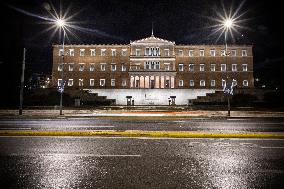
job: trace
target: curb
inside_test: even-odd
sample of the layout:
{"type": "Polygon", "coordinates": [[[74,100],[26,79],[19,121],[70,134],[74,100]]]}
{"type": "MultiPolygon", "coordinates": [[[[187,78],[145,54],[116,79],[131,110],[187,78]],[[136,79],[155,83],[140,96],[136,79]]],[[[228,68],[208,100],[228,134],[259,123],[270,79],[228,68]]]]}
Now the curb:
{"type": "Polygon", "coordinates": [[[161,131],[105,131],[0,131],[0,136],[93,136],[116,137],[138,137],[161,138],[259,138],[280,139],[284,139],[284,134],[278,134],[256,133],[203,133],[189,132],[161,131]]]}

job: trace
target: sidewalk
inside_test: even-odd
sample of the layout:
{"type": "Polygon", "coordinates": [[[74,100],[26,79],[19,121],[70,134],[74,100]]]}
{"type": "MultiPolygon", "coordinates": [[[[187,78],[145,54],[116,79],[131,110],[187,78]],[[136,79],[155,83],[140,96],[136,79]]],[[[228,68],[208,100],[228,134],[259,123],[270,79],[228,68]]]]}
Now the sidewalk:
{"type": "MultiPolygon", "coordinates": [[[[173,117],[171,118],[177,117],[198,118],[196,117],[205,118],[223,118],[227,117],[227,111],[207,111],[203,110],[183,111],[162,111],[154,110],[156,111],[134,110],[89,110],[72,110],[70,109],[66,110],[62,110],[64,115],[60,116],[59,114],[59,110],[42,110],[36,109],[34,110],[30,109],[28,110],[23,110],[23,115],[21,116],[18,115],[18,110],[0,110],[0,118],[58,118],[81,117],[90,117],[88,118],[97,117],[173,117]]],[[[248,110],[250,111],[231,111],[231,117],[236,118],[284,118],[284,112],[264,111],[254,111],[248,110]]]]}

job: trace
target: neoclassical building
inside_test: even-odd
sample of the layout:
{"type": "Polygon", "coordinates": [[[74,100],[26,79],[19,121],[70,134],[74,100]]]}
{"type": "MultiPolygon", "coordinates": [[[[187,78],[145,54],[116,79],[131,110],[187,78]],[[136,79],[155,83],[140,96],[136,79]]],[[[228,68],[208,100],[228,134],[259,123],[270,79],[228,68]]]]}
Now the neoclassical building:
{"type": "Polygon", "coordinates": [[[65,88],[83,89],[87,90],[91,93],[97,93],[108,98],[116,100],[116,104],[121,105],[132,103],[136,105],[167,105],[173,103],[179,105],[185,105],[192,99],[221,90],[225,84],[233,82],[239,89],[244,89],[253,88],[254,84],[253,71],[253,54],[251,45],[228,45],[226,53],[224,45],[178,45],[174,42],[156,37],[152,34],[152,36],[120,45],[115,44],[109,45],[65,45],[63,50],[61,45],[53,45],[53,63],[52,78],[54,86],[59,86],[64,80],[65,88]]]}

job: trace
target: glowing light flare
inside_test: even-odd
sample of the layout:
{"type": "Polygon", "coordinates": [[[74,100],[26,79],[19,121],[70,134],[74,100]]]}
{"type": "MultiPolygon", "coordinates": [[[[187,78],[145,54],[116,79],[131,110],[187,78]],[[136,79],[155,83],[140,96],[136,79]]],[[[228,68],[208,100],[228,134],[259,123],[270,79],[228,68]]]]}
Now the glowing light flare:
{"type": "Polygon", "coordinates": [[[233,25],[233,20],[229,18],[223,21],[225,22],[223,23],[225,28],[228,29],[230,29],[233,25]]]}
{"type": "Polygon", "coordinates": [[[241,25],[249,19],[244,19],[243,16],[244,16],[246,12],[242,13],[239,12],[244,4],[244,1],[242,1],[235,10],[234,12],[233,7],[232,5],[229,9],[230,10],[226,10],[225,6],[222,2],[223,11],[216,11],[217,18],[208,18],[217,24],[211,26],[207,28],[211,28],[211,34],[208,35],[211,36],[216,35],[218,36],[216,40],[217,43],[221,37],[225,34],[227,37],[227,34],[231,37],[233,41],[235,41],[234,34],[235,33],[237,33],[241,35],[239,31],[237,30],[242,29],[250,29],[241,25]]]}
{"type": "Polygon", "coordinates": [[[60,27],[64,27],[65,25],[65,20],[61,19],[57,19],[56,21],[56,25],[60,27]]]}
{"type": "Polygon", "coordinates": [[[79,37],[76,33],[76,31],[78,31],[92,34],[97,36],[101,36],[115,39],[119,40],[124,41],[124,39],[120,37],[108,34],[108,33],[92,28],[88,28],[80,26],[79,26],[82,22],[71,21],[73,20],[71,19],[78,15],[82,12],[88,7],[84,8],[83,8],[73,14],[70,14],[71,6],[69,5],[67,9],[63,12],[61,8],[61,6],[59,12],[57,12],[53,4],[51,3],[45,3],[44,2],[43,7],[48,13],[49,17],[37,15],[38,14],[33,13],[11,6],[9,7],[26,15],[37,18],[44,21],[40,24],[46,24],[51,25],[46,29],[37,34],[32,38],[35,38],[47,32],[52,31],[52,33],[49,39],[50,42],[53,37],[54,37],[56,33],[59,33],[59,38],[61,38],[61,32],[59,31],[64,31],[64,36],[65,34],[68,41],[69,39],[68,35],[70,35],[76,39],[81,41],[79,37]]]}

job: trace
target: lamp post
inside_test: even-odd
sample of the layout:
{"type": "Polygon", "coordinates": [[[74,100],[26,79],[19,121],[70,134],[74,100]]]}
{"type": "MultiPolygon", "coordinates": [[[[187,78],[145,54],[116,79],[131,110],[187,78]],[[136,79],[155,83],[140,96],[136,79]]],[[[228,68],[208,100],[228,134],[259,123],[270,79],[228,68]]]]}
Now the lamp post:
{"type": "Polygon", "coordinates": [[[19,115],[22,115],[23,109],[23,96],[24,86],[24,82],[25,66],[25,60],[26,48],[24,48],[23,51],[23,55],[22,70],[21,78],[20,93],[20,102],[19,111],[19,115]]]}
{"type": "Polygon", "coordinates": [[[56,24],[60,29],[60,33],[62,29],[63,33],[62,48],[62,55],[61,53],[62,63],[61,77],[60,90],[60,115],[63,115],[62,104],[63,100],[64,84],[64,57],[65,53],[64,51],[65,35],[65,29],[64,31],[65,21],[62,19],[58,19],[56,20],[56,24]]]}
{"type": "MultiPolygon", "coordinates": [[[[223,26],[225,31],[224,35],[225,39],[225,55],[226,71],[227,78],[226,78],[228,81],[229,78],[227,74],[228,74],[227,69],[227,56],[229,55],[227,45],[227,38],[228,32],[231,28],[233,25],[234,24],[232,19],[228,18],[223,21],[223,26]]],[[[225,90],[226,95],[227,93],[227,106],[228,114],[226,115],[230,116],[230,92],[226,92],[228,90],[225,90]]],[[[233,83],[230,84],[233,85],[233,83]]],[[[227,83],[227,81],[225,82],[227,83]]]]}

